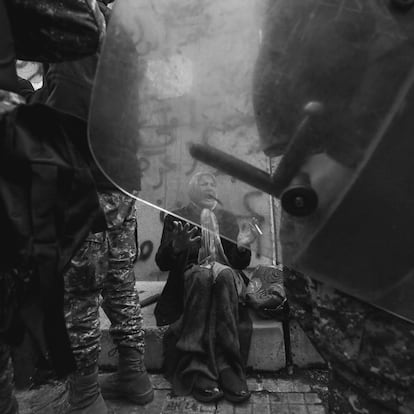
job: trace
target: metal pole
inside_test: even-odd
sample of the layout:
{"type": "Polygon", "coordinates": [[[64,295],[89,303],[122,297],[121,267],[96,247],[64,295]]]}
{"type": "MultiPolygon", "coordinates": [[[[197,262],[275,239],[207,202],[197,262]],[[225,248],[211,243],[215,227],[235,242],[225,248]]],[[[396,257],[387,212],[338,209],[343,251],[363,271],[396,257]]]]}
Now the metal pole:
{"type": "MultiPolygon", "coordinates": [[[[280,257],[279,244],[277,232],[277,221],[275,203],[275,199],[269,194],[270,214],[270,223],[271,241],[273,246],[274,246],[272,254],[272,263],[275,267],[280,261],[280,257]]],[[[269,174],[272,176],[273,173],[272,158],[269,157],[268,162],[268,166],[269,174]]]]}

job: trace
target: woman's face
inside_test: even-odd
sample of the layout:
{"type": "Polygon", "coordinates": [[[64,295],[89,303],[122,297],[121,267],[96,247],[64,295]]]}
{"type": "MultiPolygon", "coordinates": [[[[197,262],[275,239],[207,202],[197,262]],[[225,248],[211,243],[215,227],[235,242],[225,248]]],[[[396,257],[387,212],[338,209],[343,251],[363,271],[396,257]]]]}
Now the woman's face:
{"type": "Polygon", "coordinates": [[[214,179],[208,175],[203,175],[199,178],[198,183],[197,200],[193,200],[201,207],[206,208],[211,208],[215,206],[216,202],[217,195],[216,190],[216,183],[214,179]]]}

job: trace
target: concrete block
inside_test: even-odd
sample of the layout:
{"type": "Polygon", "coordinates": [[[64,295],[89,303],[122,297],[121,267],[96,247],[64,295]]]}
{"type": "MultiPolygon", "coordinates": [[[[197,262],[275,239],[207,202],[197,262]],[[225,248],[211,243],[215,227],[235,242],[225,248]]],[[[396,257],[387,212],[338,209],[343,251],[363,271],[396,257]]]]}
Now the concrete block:
{"type": "MultiPolygon", "coordinates": [[[[285,358],[282,323],[270,320],[262,320],[251,312],[253,328],[251,345],[247,365],[257,371],[277,371],[285,366],[285,358]]],[[[142,309],[146,346],[145,361],[147,369],[153,371],[161,371],[163,360],[162,339],[167,327],[160,328],[156,326],[154,313],[155,303],[142,309]]],[[[300,367],[305,367],[324,364],[324,360],[315,349],[301,328],[295,321],[291,321],[291,340],[293,359],[294,363],[300,367]]],[[[102,310],[101,312],[101,326],[102,334],[99,364],[101,368],[112,369],[117,368],[117,352],[109,333],[110,322],[102,310]]],[[[142,300],[157,293],[161,293],[165,282],[141,281],[136,283],[136,288],[142,300]]]]}
{"type": "Polygon", "coordinates": [[[290,328],[291,342],[293,361],[295,365],[304,368],[309,367],[319,366],[318,367],[327,365],[325,360],[321,356],[315,348],[303,330],[300,326],[296,321],[292,320],[290,324],[290,328]]]}
{"type": "Polygon", "coordinates": [[[249,354],[248,359],[247,366],[256,370],[269,371],[277,371],[285,366],[285,357],[283,335],[282,323],[271,320],[267,320],[259,319],[252,311],[250,314],[252,319],[253,329],[249,354]]]}

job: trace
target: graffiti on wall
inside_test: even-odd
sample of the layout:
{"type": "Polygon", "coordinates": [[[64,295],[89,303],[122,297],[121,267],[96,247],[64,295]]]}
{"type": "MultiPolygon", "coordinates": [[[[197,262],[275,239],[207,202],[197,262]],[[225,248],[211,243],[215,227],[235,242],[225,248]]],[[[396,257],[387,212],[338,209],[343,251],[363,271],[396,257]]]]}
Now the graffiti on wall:
{"type": "Polygon", "coordinates": [[[145,75],[140,85],[139,108],[139,147],[137,158],[142,174],[142,189],[139,197],[147,203],[161,209],[152,211],[146,203],[138,207],[145,216],[140,218],[142,242],[139,268],[151,273],[155,255],[161,238],[162,222],[166,212],[179,208],[188,203],[188,183],[192,175],[199,171],[208,171],[216,175],[218,186],[218,196],[224,208],[233,212],[241,225],[254,219],[264,234],[257,239],[253,247],[255,263],[275,259],[274,212],[280,208],[269,196],[193,159],[188,153],[188,144],[194,142],[213,146],[247,161],[264,170],[269,170],[269,160],[261,153],[252,105],[252,88],[251,84],[255,59],[260,43],[260,17],[257,9],[260,5],[260,1],[239,2],[239,0],[190,2],[181,0],[151,2],[156,12],[141,9],[142,25],[137,38],[140,59],[145,60],[145,75]],[[155,29],[149,30],[147,20],[155,29]]]}

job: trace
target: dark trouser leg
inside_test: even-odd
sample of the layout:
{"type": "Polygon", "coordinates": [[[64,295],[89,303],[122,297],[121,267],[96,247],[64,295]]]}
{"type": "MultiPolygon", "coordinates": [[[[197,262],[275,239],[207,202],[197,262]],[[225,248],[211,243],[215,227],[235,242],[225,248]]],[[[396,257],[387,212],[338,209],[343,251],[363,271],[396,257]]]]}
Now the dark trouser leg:
{"type": "Polygon", "coordinates": [[[72,259],[69,267],[64,276],[64,303],[65,319],[68,335],[76,365],[76,371],[68,377],[68,393],[62,407],[56,407],[55,412],[86,413],[108,413],[107,408],[100,392],[98,381],[98,360],[100,349],[100,323],[99,316],[100,294],[107,268],[107,246],[105,233],[89,234],[85,242],[72,259]]]}
{"type": "Polygon", "coordinates": [[[145,342],[142,324],[142,316],[138,294],[135,288],[135,282],[134,265],[137,258],[137,226],[135,200],[121,193],[115,192],[100,194],[101,204],[105,212],[108,228],[108,271],[104,281],[103,298],[103,308],[111,322],[110,333],[119,353],[118,372],[101,381],[102,394],[107,398],[124,398],[136,404],[142,405],[151,402],[154,394],[150,380],[146,372],[144,361],[145,342]]]}
{"type": "Polygon", "coordinates": [[[217,278],[213,288],[216,313],[216,349],[218,370],[220,371],[229,366],[233,368],[238,375],[244,375],[244,371],[240,351],[239,333],[238,329],[239,319],[239,300],[234,279],[236,275],[229,269],[221,271],[217,278]]]}
{"type": "Polygon", "coordinates": [[[135,200],[119,192],[101,194],[101,204],[103,205],[108,225],[108,272],[105,278],[103,293],[103,308],[111,322],[110,333],[115,344],[119,347],[133,348],[139,351],[143,358],[145,348],[144,333],[142,326],[142,314],[139,302],[139,297],[135,287],[134,263],[137,257],[137,242],[136,238],[137,228],[135,200]]]}
{"type": "Polygon", "coordinates": [[[249,399],[250,395],[247,385],[245,374],[245,368],[241,354],[239,332],[239,298],[237,293],[236,280],[237,275],[231,269],[227,269],[220,272],[213,288],[216,313],[216,359],[220,385],[223,390],[225,398],[234,403],[241,403],[249,399]]]}
{"type": "Polygon", "coordinates": [[[211,300],[212,296],[212,287],[213,281],[212,276],[206,269],[205,273],[198,268],[195,272],[190,270],[185,273],[184,290],[185,290],[184,303],[184,310],[181,321],[181,334],[177,346],[182,352],[205,353],[205,347],[208,334],[208,328],[212,306],[211,300]]]}
{"type": "Polygon", "coordinates": [[[205,370],[202,365],[207,365],[208,373],[215,379],[219,371],[231,365],[238,375],[243,375],[242,361],[240,353],[240,348],[238,327],[239,317],[238,309],[239,303],[233,272],[229,269],[221,272],[214,283],[212,276],[208,271],[202,272],[197,268],[195,272],[188,271],[185,276],[185,298],[184,311],[181,321],[179,339],[176,346],[182,353],[189,353],[193,355],[191,369],[205,370]]]}
{"type": "Polygon", "coordinates": [[[99,316],[100,294],[107,268],[106,241],[104,232],[93,235],[90,235],[71,261],[70,266],[64,275],[64,284],[65,288],[64,305],[66,325],[77,368],[77,373],[84,375],[90,374],[96,370],[100,349],[100,325],[99,316]]]}
{"type": "Polygon", "coordinates": [[[14,414],[18,412],[18,408],[16,399],[14,394],[13,375],[13,368],[11,359],[10,354],[10,350],[9,346],[5,344],[0,340],[0,413],[5,414],[14,414]]]}
{"type": "MultiPolygon", "coordinates": [[[[212,330],[215,328],[214,319],[214,315],[211,315],[212,307],[211,299],[213,278],[208,270],[195,267],[186,272],[184,276],[184,311],[180,320],[172,327],[178,337],[176,348],[180,356],[176,369],[177,381],[173,381],[173,383],[182,385],[187,391],[191,391],[194,382],[200,375],[211,380],[216,381],[218,377],[215,362],[213,341],[215,334],[212,330]]],[[[174,385],[176,391],[180,385],[174,385]]]]}

